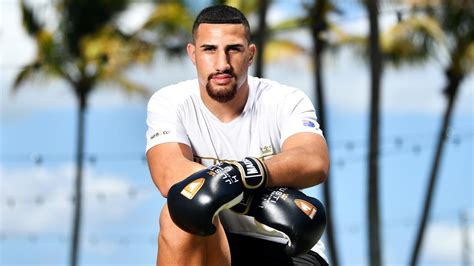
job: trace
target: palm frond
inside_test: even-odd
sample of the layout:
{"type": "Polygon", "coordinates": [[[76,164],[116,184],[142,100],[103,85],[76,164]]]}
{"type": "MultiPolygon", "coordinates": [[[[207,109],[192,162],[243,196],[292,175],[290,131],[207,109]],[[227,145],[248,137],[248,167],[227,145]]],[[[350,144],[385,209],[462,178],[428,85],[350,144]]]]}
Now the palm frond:
{"type": "Polygon", "coordinates": [[[462,68],[463,68],[465,73],[474,72],[474,39],[469,45],[466,50],[464,54],[461,58],[461,62],[462,68]]]}
{"type": "Polygon", "coordinates": [[[112,27],[107,27],[95,34],[84,37],[81,41],[80,46],[83,64],[96,73],[90,73],[90,74],[107,79],[117,75],[127,67],[133,63],[147,63],[151,62],[153,55],[153,46],[136,38],[129,38],[122,34],[112,27]]]}
{"type": "Polygon", "coordinates": [[[385,56],[388,61],[396,66],[406,63],[410,64],[417,63],[424,63],[433,53],[437,45],[444,42],[444,35],[443,31],[436,20],[429,16],[416,16],[404,20],[401,22],[396,24],[389,30],[381,35],[381,46],[385,56]]]}
{"type": "Polygon", "coordinates": [[[325,35],[325,39],[328,44],[327,48],[329,52],[334,53],[338,52],[341,48],[345,47],[349,48],[354,51],[355,55],[365,60],[368,58],[368,49],[367,51],[368,40],[367,36],[355,34],[350,34],[346,32],[341,28],[334,24],[329,24],[329,28],[325,35]]]}
{"type": "Polygon", "coordinates": [[[16,92],[24,82],[32,78],[38,71],[40,63],[36,61],[22,67],[21,71],[17,74],[13,83],[13,92],[16,92]]]}
{"type": "Polygon", "coordinates": [[[265,50],[264,59],[265,63],[273,62],[278,60],[287,59],[301,54],[305,52],[305,48],[296,43],[289,40],[283,39],[274,39],[267,42],[265,50]]]}
{"type": "Polygon", "coordinates": [[[105,26],[113,23],[116,16],[122,12],[128,6],[129,2],[128,0],[96,0],[92,1],[62,1],[62,6],[61,26],[69,51],[74,56],[79,57],[79,45],[80,41],[83,37],[98,31],[105,26]],[[87,14],[87,18],[85,19],[85,14],[87,14]]]}
{"type": "Polygon", "coordinates": [[[270,31],[276,34],[277,33],[291,31],[297,29],[299,29],[306,26],[309,26],[310,22],[309,18],[307,17],[295,17],[297,18],[293,18],[287,19],[278,23],[279,24],[273,25],[271,26],[270,31]]]}
{"type": "Polygon", "coordinates": [[[119,77],[111,81],[116,83],[121,87],[129,94],[137,94],[141,95],[146,98],[150,96],[150,91],[144,86],[128,79],[122,75],[122,76],[119,77]]]}
{"type": "Polygon", "coordinates": [[[367,43],[367,37],[362,35],[350,34],[343,30],[342,28],[335,24],[329,24],[328,29],[324,36],[325,41],[329,44],[328,49],[338,49],[344,46],[348,46],[356,49],[357,50],[362,50],[362,47],[366,47],[367,43]]]}
{"type": "Polygon", "coordinates": [[[23,0],[22,0],[20,4],[21,11],[22,15],[22,23],[27,32],[30,36],[35,36],[43,27],[43,26],[37,19],[34,14],[32,9],[26,5],[25,1],[23,0]]]}
{"type": "Polygon", "coordinates": [[[237,8],[241,11],[247,16],[257,11],[259,2],[255,0],[227,0],[223,2],[225,3],[224,4],[237,8]]]}
{"type": "Polygon", "coordinates": [[[179,30],[190,31],[192,27],[193,19],[191,15],[182,4],[171,2],[167,3],[159,4],[155,9],[143,26],[144,29],[149,29],[158,30],[165,33],[175,32],[179,30]]]}

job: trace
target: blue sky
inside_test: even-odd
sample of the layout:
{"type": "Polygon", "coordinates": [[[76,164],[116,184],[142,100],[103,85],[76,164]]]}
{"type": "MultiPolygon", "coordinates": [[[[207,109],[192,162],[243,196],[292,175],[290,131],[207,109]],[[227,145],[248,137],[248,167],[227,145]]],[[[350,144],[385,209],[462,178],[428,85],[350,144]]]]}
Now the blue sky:
{"type": "MultiPolygon", "coordinates": [[[[76,118],[76,107],[73,95],[63,82],[38,80],[27,84],[15,95],[10,92],[11,82],[19,67],[34,55],[32,43],[22,32],[17,1],[7,0],[0,4],[0,265],[67,265],[72,212],[71,193],[73,185],[76,118]]],[[[108,87],[101,87],[91,95],[86,127],[86,137],[85,200],[81,265],[154,265],[159,212],[164,201],[152,184],[144,160],[145,138],[146,98],[124,94],[108,87]]],[[[435,141],[445,104],[441,91],[444,84],[441,65],[431,62],[423,66],[398,69],[386,68],[383,79],[381,130],[382,136],[380,167],[384,262],[388,265],[407,265],[429,173],[435,141]]],[[[367,265],[366,228],[366,158],[368,124],[369,82],[367,66],[344,49],[340,54],[326,56],[325,80],[327,84],[328,118],[328,139],[331,146],[331,169],[337,238],[342,265],[367,265]]],[[[471,248],[474,247],[473,216],[473,193],[474,79],[472,74],[462,85],[454,115],[449,142],[443,159],[434,202],[433,214],[422,255],[422,265],[462,265],[460,213],[465,211],[469,217],[471,248]]],[[[180,80],[194,78],[195,70],[187,58],[170,61],[163,55],[158,55],[152,66],[134,68],[128,73],[131,77],[148,85],[151,91],[180,80]]],[[[268,66],[265,77],[300,88],[312,97],[312,80],[309,59],[295,56],[291,61],[277,62],[268,66]]],[[[341,24],[352,31],[364,31],[366,26],[362,16],[341,24]]],[[[131,24],[139,23],[146,6],[137,4],[126,20],[131,24]]],[[[281,7],[272,8],[269,20],[276,19],[294,2],[277,1],[281,7]]],[[[306,190],[309,195],[323,198],[319,187],[306,190]]],[[[303,31],[293,34],[304,44],[309,38],[303,31]]],[[[387,26],[395,17],[387,16],[380,21],[387,26]]],[[[469,256],[474,261],[474,249],[469,256]]]]}

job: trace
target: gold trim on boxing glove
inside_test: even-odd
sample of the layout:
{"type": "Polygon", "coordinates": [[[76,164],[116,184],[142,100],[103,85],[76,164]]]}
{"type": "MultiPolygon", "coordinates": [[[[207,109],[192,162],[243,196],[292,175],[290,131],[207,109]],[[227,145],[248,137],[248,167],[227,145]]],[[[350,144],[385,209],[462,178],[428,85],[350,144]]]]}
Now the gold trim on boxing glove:
{"type": "MultiPolygon", "coordinates": [[[[229,164],[236,166],[236,167],[240,173],[242,183],[246,189],[250,189],[253,190],[266,187],[268,180],[268,172],[266,167],[263,161],[258,158],[254,157],[247,157],[242,161],[238,162],[234,161],[229,162],[229,164]],[[256,162],[256,167],[258,167],[258,171],[261,178],[259,183],[255,185],[249,185],[247,182],[247,177],[252,177],[247,175],[248,173],[240,163],[246,164],[245,160],[249,160],[256,162]]],[[[251,162],[252,167],[254,166],[253,162],[252,164],[251,162]]]]}
{"type": "Polygon", "coordinates": [[[181,192],[182,195],[191,200],[195,195],[201,188],[203,185],[205,181],[205,179],[203,178],[199,178],[186,185],[184,188],[181,192]]]}
{"type": "Polygon", "coordinates": [[[259,167],[261,170],[263,175],[263,179],[265,183],[264,185],[263,183],[263,187],[266,187],[268,183],[268,180],[269,176],[267,167],[264,162],[263,158],[261,159],[262,158],[253,157],[249,157],[254,159],[259,162],[259,167]]]}
{"type": "Polygon", "coordinates": [[[298,208],[304,213],[311,219],[313,219],[317,212],[317,208],[312,204],[304,200],[299,199],[295,199],[294,201],[298,208]]]}

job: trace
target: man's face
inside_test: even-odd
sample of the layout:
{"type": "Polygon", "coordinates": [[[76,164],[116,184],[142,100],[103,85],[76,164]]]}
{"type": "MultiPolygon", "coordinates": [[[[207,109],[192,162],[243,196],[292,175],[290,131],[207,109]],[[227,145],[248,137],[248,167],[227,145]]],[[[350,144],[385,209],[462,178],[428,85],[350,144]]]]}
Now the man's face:
{"type": "Polygon", "coordinates": [[[249,44],[246,38],[244,26],[241,24],[200,24],[195,35],[195,44],[188,44],[188,54],[193,62],[196,66],[199,82],[201,88],[206,88],[207,94],[213,99],[223,103],[232,100],[235,95],[247,79],[248,69],[251,64],[256,49],[253,44],[249,44]]]}

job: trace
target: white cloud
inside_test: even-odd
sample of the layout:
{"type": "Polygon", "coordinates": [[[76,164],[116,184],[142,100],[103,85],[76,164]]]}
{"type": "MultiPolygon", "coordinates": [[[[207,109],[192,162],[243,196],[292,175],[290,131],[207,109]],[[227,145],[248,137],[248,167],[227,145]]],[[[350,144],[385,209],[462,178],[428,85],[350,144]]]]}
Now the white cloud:
{"type": "Polygon", "coordinates": [[[154,9],[154,5],[152,3],[140,2],[131,3],[127,10],[126,9],[122,15],[118,19],[119,25],[125,32],[130,33],[136,30],[141,27],[146,20],[154,9]]]}
{"type": "MultiPolygon", "coordinates": [[[[48,168],[40,167],[25,169],[7,169],[0,167],[0,189],[1,193],[0,200],[0,231],[9,233],[62,232],[70,229],[73,206],[71,199],[73,188],[73,177],[75,173],[74,167],[70,165],[55,168],[48,168]]],[[[87,169],[84,173],[83,205],[84,221],[87,228],[96,228],[125,217],[137,206],[152,194],[141,194],[133,200],[129,200],[130,183],[123,178],[105,173],[99,173],[87,169]]]]}
{"type": "Polygon", "coordinates": [[[461,264],[462,260],[463,242],[464,238],[468,237],[471,244],[470,258],[474,258],[474,251],[472,245],[474,242],[474,226],[472,221],[469,226],[468,233],[463,232],[459,224],[450,224],[436,223],[429,226],[424,243],[423,252],[425,252],[427,261],[435,261],[451,265],[452,264],[461,264]]]}
{"type": "Polygon", "coordinates": [[[32,39],[27,36],[21,24],[21,13],[19,7],[19,1],[7,1],[1,3],[0,14],[0,56],[1,60],[0,63],[2,75],[3,76],[4,71],[7,67],[18,66],[27,62],[34,56],[35,49],[34,48],[32,39]]]}

